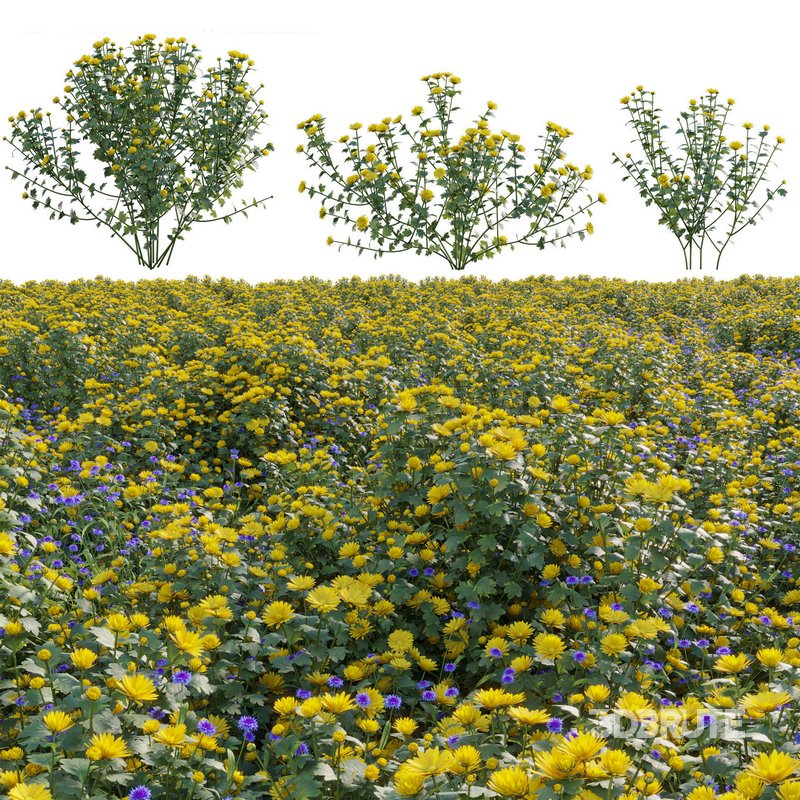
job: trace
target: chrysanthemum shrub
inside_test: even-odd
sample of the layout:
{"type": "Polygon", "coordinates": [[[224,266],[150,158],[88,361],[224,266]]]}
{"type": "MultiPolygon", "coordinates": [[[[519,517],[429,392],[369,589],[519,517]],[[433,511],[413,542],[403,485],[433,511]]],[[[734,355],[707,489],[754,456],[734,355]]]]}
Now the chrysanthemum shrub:
{"type": "Polygon", "coordinates": [[[800,279],[693,280],[661,285],[614,280],[428,281],[368,280],[247,283],[211,280],[0,284],[0,795],[15,800],[303,800],[464,800],[477,797],[528,800],[795,800],[800,789],[800,486],[800,432],[797,425],[800,279]]]}
{"type": "Polygon", "coordinates": [[[687,271],[696,266],[702,270],[704,254],[712,253],[716,270],[732,238],[760,219],[774,197],[786,196],[785,181],[769,186],[767,172],[785,139],[781,136],[770,137],[767,123],[757,132],[751,122],[742,123],[744,133],[729,141],[727,132],[732,124],[727,120],[735,101],[731,97],[723,104],[716,89],[707,89],[699,101],[691,98],[688,110],[681,111],[677,121],[678,152],[671,150],[662,133],[669,127],[661,122],[661,109],[655,107],[654,92],[639,86],[621,99],[642,150],[643,157],[628,153],[622,158],[614,154],[613,162],[621,165],[626,173],[623,181],[633,178],[647,206],[654,204],[660,212],[659,224],[665,226],[678,238],[687,271]]]}
{"type": "Polygon", "coordinates": [[[592,178],[592,168],[569,162],[561,147],[573,131],[549,121],[541,146],[534,154],[534,164],[526,163],[526,150],[518,135],[505,130],[494,132],[489,125],[497,104],[489,101],[486,111],[462,135],[454,132],[452,120],[461,79],[447,71],[422,77],[428,89],[428,107],[415,106],[410,113],[417,123],[409,127],[400,116],[388,117],[366,128],[375,140],[369,144],[359,122],[335,143],[326,139],[326,119],[318,113],[298,125],[308,138],[297,148],[318,171],[320,181],[312,186],[303,181],[299,188],[320,202],[319,215],[352,230],[346,239],[329,237],[327,242],[374,253],[375,258],[389,252],[412,251],[442,257],[456,271],[519,244],[540,247],[593,233],[591,206],[606,199],[601,192],[594,201],[584,185],[592,178]],[[336,157],[335,149],[341,149],[341,158],[336,157]]]}
{"type": "Polygon", "coordinates": [[[21,161],[6,168],[23,182],[23,197],[34,207],[50,212],[50,218],[92,222],[108,229],[135,254],[138,263],[152,270],[169,262],[176,244],[195,223],[230,219],[264,203],[267,198],[227,202],[243,184],[243,174],[271,151],[273,145],[253,143],[267,117],[258,95],[262,87],[250,84],[253,62],[246,54],[233,50],[205,71],[198,48],[180,37],[157,42],[154,34],[146,34],[123,48],[106,38],[94,43],[91,53],[78,59],[67,74],[63,97],[53,99],[65,118],[60,122],[38,107],[9,118],[12,133],[6,138],[21,161]]]}

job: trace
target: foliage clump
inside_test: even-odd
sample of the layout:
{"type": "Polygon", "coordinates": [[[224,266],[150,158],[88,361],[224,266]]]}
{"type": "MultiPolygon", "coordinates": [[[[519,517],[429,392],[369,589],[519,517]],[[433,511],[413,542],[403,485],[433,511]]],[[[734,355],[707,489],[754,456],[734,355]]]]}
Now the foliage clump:
{"type": "Polygon", "coordinates": [[[91,54],[81,56],[67,74],[63,97],[53,98],[66,118],[62,124],[38,107],[9,118],[12,128],[7,140],[23,162],[20,168],[6,167],[25,184],[23,196],[33,207],[50,211],[50,218],[92,222],[107,228],[135,254],[138,263],[152,270],[169,262],[176,244],[195,223],[221,219],[228,223],[233,216],[263,204],[265,199],[241,203],[221,216],[218,211],[243,183],[242,175],[273,149],[271,144],[256,145],[252,143],[267,118],[258,95],[263,87],[249,83],[254,62],[244,53],[234,50],[203,73],[201,69],[202,57],[197,48],[182,37],[157,42],[155,34],[145,34],[123,49],[107,38],[94,43],[91,54]]]}
{"type": "Polygon", "coordinates": [[[372,252],[378,257],[385,253],[409,251],[442,257],[455,271],[517,245],[534,245],[540,249],[572,237],[593,233],[591,206],[606,199],[602,193],[593,201],[584,186],[593,176],[591,165],[581,167],[568,160],[561,146],[573,131],[550,121],[531,168],[526,165],[526,149],[519,136],[506,130],[492,131],[490,123],[497,105],[490,100],[484,113],[459,136],[453,129],[452,118],[461,80],[448,71],[422,76],[428,90],[428,109],[416,105],[410,113],[415,122],[410,128],[399,114],[366,127],[377,141],[367,144],[360,122],[350,125],[351,133],[338,138],[343,157],[336,163],[332,154],[336,143],[326,138],[326,119],[318,113],[298,124],[308,139],[297,148],[319,170],[319,183],[309,187],[304,180],[299,189],[321,200],[320,216],[351,228],[358,238],[337,239],[329,237],[328,242],[372,252]]]}

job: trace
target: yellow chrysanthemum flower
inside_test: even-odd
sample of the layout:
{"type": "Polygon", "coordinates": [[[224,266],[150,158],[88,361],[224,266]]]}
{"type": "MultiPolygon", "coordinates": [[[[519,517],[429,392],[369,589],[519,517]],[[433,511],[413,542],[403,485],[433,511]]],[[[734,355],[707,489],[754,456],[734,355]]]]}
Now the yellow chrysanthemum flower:
{"type": "Polygon", "coordinates": [[[294,618],[295,614],[293,607],[288,603],[284,601],[275,601],[268,605],[264,610],[262,614],[262,618],[266,624],[273,628],[277,628],[294,618]]]}
{"type": "Polygon", "coordinates": [[[800,768],[800,761],[785,753],[772,750],[769,754],[761,753],[754,758],[746,768],[747,772],[753,775],[766,784],[772,785],[781,783],[796,773],[800,768]]]}
{"type": "Polygon", "coordinates": [[[562,639],[558,635],[554,634],[541,633],[534,638],[533,643],[534,649],[537,656],[542,659],[553,660],[565,652],[566,647],[562,639]]]}
{"type": "Polygon", "coordinates": [[[118,685],[119,690],[132,701],[139,703],[156,700],[158,696],[155,685],[148,676],[137,673],[130,675],[126,675],[121,678],[118,685]]]}
{"type": "Polygon", "coordinates": [[[480,751],[475,747],[471,745],[463,745],[454,750],[452,753],[454,761],[451,767],[452,772],[460,775],[467,774],[471,774],[480,770],[482,766],[482,757],[480,751]]]}
{"type": "Polygon", "coordinates": [[[791,702],[792,698],[790,694],[786,692],[762,691],[762,692],[747,694],[742,697],[740,702],[749,717],[756,719],[760,719],[771,712],[791,702]]]}
{"type": "Polygon", "coordinates": [[[64,732],[73,726],[74,722],[71,716],[62,711],[56,710],[45,714],[42,719],[44,725],[51,733],[56,734],[64,732]]]}
{"type": "Polygon", "coordinates": [[[490,688],[492,689],[483,689],[476,691],[473,697],[475,701],[478,705],[490,710],[519,704],[525,701],[525,693],[509,693],[502,689],[490,688]]]}
{"type": "Polygon", "coordinates": [[[594,684],[584,688],[584,694],[594,703],[602,703],[609,698],[611,691],[609,687],[601,684],[594,684]]]}
{"type": "Polygon", "coordinates": [[[91,668],[96,663],[97,655],[92,651],[86,648],[78,648],[70,654],[70,659],[74,666],[83,670],[91,668]]]}
{"type": "Polygon", "coordinates": [[[305,600],[311,607],[316,609],[322,613],[328,613],[336,609],[341,603],[341,599],[338,591],[332,587],[326,586],[320,586],[313,589],[306,595],[305,600]]]}
{"type": "Polygon", "coordinates": [[[714,667],[717,671],[728,674],[736,674],[741,672],[748,668],[752,662],[745,654],[731,654],[720,656],[715,660],[714,667]]]}
{"type": "Polygon", "coordinates": [[[9,800],[53,800],[50,790],[42,784],[36,784],[21,782],[12,787],[9,792],[9,800]]]}
{"type": "Polygon", "coordinates": [[[715,800],[715,791],[713,787],[707,785],[703,785],[695,788],[686,795],[686,800],[715,800]]]}
{"type": "Polygon", "coordinates": [[[780,800],[800,800],[800,781],[786,781],[777,789],[777,794],[780,800]]]}
{"type": "Polygon", "coordinates": [[[754,775],[744,772],[737,775],[735,781],[736,788],[739,794],[748,800],[756,800],[763,794],[765,787],[764,782],[754,775]]]}
{"type": "Polygon", "coordinates": [[[178,724],[162,728],[153,735],[154,740],[169,747],[176,748],[182,747],[187,740],[186,731],[186,725],[182,724],[178,724]]]}
{"type": "Polygon", "coordinates": [[[579,763],[584,763],[593,759],[601,751],[607,741],[591,732],[581,732],[577,736],[562,739],[556,747],[561,752],[566,754],[579,763]]]}
{"type": "Polygon", "coordinates": [[[506,633],[509,640],[515,644],[523,646],[533,634],[534,630],[530,623],[523,620],[514,622],[508,626],[506,633]]]}
{"type": "Polygon", "coordinates": [[[125,758],[131,755],[126,743],[122,737],[118,737],[111,733],[100,733],[91,737],[90,742],[90,747],[86,750],[87,757],[93,760],[120,758],[125,758]]]}
{"type": "Polygon", "coordinates": [[[413,772],[409,770],[402,765],[395,773],[393,780],[394,786],[398,794],[404,797],[412,797],[420,793],[425,783],[426,775],[413,772]]]}
{"type": "Polygon", "coordinates": [[[633,764],[629,756],[623,751],[616,749],[610,749],[601,754],[600,759],[600,765],[606,774],[616,777],[624,776],[629,771],[633,764]]]}
{"type": "Polygon", "coordinates": [[[529,776],[520,766],[512,766],[495,770],[491,775],[487,784],[488,788],[504,797],[521,798],[534,798],[541,783],[540,779],[529,776]]]}
{"type": "Polygon", "coordinates": [[[521,706],[515,706],[508,709],[508,715],[522,725],[533,725],[544,724],[550,721],[551,717],[547,711],[540,709],[531,709],[521,706]]]}
{"type": "Polygon", "coordinates": [[[756,652],[756,658],[761,664],[769,668],[778,666],[783,661],[783,653],[780,649],[774,648],[764,648],[756,652]]]}
{"type": "Polygon", "coordinates": [[[356,703],[354,698],[348,692],[340,692],[335,694],[326,693],[321,697],[323,708],[327,711],[334,714],[340,714],[356,708],[356,703]]]}
{"type": "Polygon", "coordinates": [[[174,643],[177,649],[191,656],[196,657],[200,656],[204,651],[204,647],[202,643],[202,637],[196,632],[184,630],[179,630],[172,633],[170,637],[174,643]]]}
{"type": "Polygon", "coordinates": [[[426,750],[419,755],[403,763],[403,769],[408,773],[429,777],[450,771],[454,763],[454,758],[451,752],[435,747],[426,750]]]}
{"type": "Polygon", "coordinates": [[[616,656],[617,655],[624,651],[628,644],[627,638],[623,634],[615,633],[607,635],[601,639],[600,644],[602,651],[608,655],[616,656]]]}
{"type": "Polygon", "coordinates": [[[412,736],[419,724],[412,719],[407,717],[402,717],[394,720],[392,727],[398,732],[405,736],[412,736]]]}

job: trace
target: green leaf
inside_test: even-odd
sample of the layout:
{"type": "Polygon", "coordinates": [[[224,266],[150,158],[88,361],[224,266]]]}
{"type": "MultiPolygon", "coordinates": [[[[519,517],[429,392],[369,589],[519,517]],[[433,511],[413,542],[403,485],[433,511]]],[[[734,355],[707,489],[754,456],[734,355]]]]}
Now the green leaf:
{"type": "Polygon", "coordinates": [[[474,588],[475,594],[479,598],[491,596],[494,592],[496,588],[496,584],[495,580],[487,576],[482,576],[475,584],[474,588]]]}
{"type": "Polygon", "coordinates": [[[78,779],[81,784],[84,783],[92,762],[87,758],[60,758],[58,762],[59,770],[64,772],[78,779]]]}
{"type": "Polygon", "coordinates": [[[115,634],[110,629],[103,627],[91,627],[89,630],[95,637],[99,644],[109,649],[113,650],[115,645],[115,634]]]}

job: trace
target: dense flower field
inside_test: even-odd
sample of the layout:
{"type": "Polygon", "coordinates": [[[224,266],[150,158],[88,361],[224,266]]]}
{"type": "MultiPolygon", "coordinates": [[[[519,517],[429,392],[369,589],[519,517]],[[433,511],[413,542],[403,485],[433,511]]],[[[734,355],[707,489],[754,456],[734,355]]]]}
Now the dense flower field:
{"type": "Polygon", "coordinates": [[[312,279],[257,285],[227,280],[0,284],[0,794],[18,800],[345,798],[671,798],[743,800],[800,798],[800,562],[800,425],[800,279],[693,280],[660,285],[609,280],[424,281],[383,280],[330,283],[312,279]]]}

